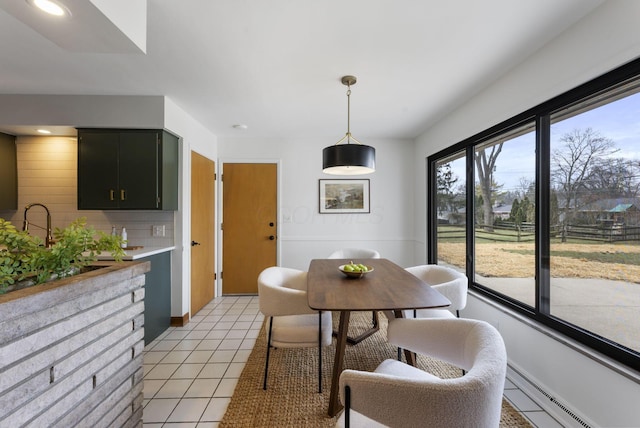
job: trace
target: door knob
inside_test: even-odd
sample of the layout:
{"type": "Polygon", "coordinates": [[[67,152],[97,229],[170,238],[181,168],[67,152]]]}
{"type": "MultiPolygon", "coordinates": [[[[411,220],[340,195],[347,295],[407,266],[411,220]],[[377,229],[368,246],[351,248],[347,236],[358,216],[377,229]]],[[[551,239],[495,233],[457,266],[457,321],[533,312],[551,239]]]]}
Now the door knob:
{"type": "Polygon", "coordinates": [[[191,246],[194,246],[201,245],[200,243],[192,240],[191,242],[191,246]]]}
{"type": "Polygon", "coordinates": [[[270,235],[269,238],[269,240],[274,240],[275,238],[275,236],[274,235],[270,235]]]}

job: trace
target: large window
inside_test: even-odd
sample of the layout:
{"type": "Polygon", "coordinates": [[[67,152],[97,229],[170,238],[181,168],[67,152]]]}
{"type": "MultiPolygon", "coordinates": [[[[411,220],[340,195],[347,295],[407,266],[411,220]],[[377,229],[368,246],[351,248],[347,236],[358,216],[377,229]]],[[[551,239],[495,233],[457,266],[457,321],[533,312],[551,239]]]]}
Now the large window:
{"type": "Polygon", "coordinates": [[[552,221],[554,225],[550,238],[550,315],[565,320],[578,327],[640,352],[640,199],[640,97],[634,86],[623,85],[622,95],[617,88],[593,99],[597,103],[581,103],[551,115],[550,140],[550,172],[553,200],[552,221]]]}
{"type": "Polygon", "coordinates": [[[466,199],[465,176],[466,165],[464,152],[454,154],[436,162],[436,181],[437,187],[435,204],[437,219],[437,250],[438,263],[447,265],[463,272],[465,271],[466,237],[466,199]]]}
{"type": "Polygon", "coordinates": [[[640,59],[534,108],[429,158],[431,203],[429,213],[429,263],[448,263],[466,272],[476,290],[594,348],[632,367],[640,365],[640,162],[640,59]]]}
{"type": "Polygon", "coordinates": [[[474,280],[530,306],[535,306],[535,130],[533,122],[502,134],[474,147],[473,157],[475,170],[474,189],[475,210],[474,239],[475,249],[474,280]]]}

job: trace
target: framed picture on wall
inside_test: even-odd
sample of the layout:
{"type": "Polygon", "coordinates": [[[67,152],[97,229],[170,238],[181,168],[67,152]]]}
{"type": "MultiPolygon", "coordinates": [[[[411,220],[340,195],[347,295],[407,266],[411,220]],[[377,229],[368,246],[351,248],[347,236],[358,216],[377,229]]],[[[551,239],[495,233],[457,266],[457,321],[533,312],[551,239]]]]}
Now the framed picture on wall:
{"type": "Polygon", "coordinates": [[[370,200],[369,179],[319,179],[319,212],[331,214],[350,213],[370,213],[370,200]]]}

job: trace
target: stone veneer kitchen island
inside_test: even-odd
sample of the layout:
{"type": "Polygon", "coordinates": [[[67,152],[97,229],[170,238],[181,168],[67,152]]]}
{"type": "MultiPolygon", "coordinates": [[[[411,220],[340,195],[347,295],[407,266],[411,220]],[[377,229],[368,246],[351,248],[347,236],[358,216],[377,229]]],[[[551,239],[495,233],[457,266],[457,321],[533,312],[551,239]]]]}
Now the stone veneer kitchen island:
{"type": "Polygon", "coordinates": [[[0,426],[100,426],[136,427],[142,426],[144,323],[145,274],[150,268],[150,262],[95,262],[101,268],[72,277],[0,295],[0,426]]]}

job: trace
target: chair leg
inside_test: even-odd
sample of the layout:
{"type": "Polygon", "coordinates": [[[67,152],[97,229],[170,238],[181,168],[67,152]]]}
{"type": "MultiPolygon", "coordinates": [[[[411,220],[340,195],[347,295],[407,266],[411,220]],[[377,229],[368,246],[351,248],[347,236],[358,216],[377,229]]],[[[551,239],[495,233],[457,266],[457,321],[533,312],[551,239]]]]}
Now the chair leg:
{"type": "Polygon", "coordinates": [[[319,311],[318,324],[318,392],[322,394],[322,327],[322,311],[319,311]]]}
{"type": "Polygon", "coordinates": [[[345,410],[344,408],[345,416],[344,414],[345,418],[344,420],[345,424],[345,428],[350,428],[350,418],[351,396],[351,391],[349,386],[345,386],[345,410]]]}
{"type": "Polygon", "coordinates": [[[269,320],[268,336],[267,345],[267,353],[266,358],[265,369],[263,385],[263,390],[267,390],[267,378],[269,361],[271,344],[272,329],[273,317],[270,317],[269,320]]]}
{"type": "MultiPolygon", "coordinates": [[[[456,317],[459,318],[460,318],[460,314],[458,309],[456,309],[456,317]]],[[[462,370],[462,374],[463,376],[467,373],[466,372],[465,370],[462,370]]]]}

